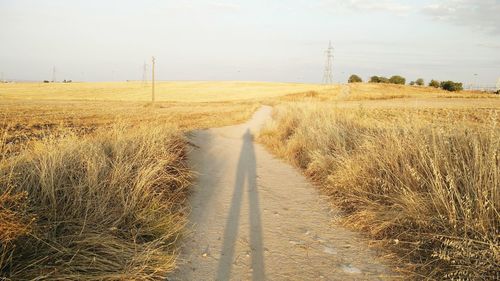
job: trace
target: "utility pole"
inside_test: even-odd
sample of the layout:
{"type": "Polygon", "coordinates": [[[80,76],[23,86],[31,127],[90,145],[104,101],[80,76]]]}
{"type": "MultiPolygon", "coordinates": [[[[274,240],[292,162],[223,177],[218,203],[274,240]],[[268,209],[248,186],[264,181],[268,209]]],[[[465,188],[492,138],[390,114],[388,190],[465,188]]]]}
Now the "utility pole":
{"type": "Polygon", "coordinates": [[[152,60],[152,102],[154,105],[155,101],[155,58],[153,55],[152,60]]]}
{"type": "Polygon", "coordinates": [[[332,71],[333,65],[333,48],[330,40],[327,50],[325,51],[326,57],[325,67],[324,71],[323,80],[323,84],[328,85],[334,84],[333,83],[333,69],[332,71]]]}
{"type": "Polygon", "coordinates": [[[145,88],[147,85],[147,70],[148,66],[145,61],[143,67],[143,72],[142,83],[145,88]]]}
{"type": "Polygon", "coordinates": [[[52,82],[56,82],[56,69],[54,65],[52,73],[52,82]]]}

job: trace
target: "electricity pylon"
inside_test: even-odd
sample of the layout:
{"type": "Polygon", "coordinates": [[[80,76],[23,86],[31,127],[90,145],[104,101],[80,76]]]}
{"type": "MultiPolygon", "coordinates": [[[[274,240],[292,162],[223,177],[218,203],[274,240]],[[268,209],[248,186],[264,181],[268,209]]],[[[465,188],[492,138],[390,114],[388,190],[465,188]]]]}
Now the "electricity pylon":
{"type": "Polygon", "coordinates": [[[323,84],[328,85],[334,84],[333,83],[333,48],[330,40],[327,50],[325,51],[326,57],[325,67],[324,71],[323,80],[323,84]]]}

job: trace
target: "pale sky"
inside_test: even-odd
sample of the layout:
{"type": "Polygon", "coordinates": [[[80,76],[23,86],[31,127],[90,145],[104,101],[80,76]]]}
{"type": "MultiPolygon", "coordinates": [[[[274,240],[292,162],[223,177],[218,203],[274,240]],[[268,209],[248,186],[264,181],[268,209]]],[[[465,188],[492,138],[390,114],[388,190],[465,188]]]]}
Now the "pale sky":
{"type": "Polygon", "coordinates": [[[398,0],[246,0],[204,0],[182,1],[165,0],[121,1],[88,0],[84,1],[62,0],[0,0],[0,71],[6,79],[29,80],[51,80],[54,65],[58,80],[103,81],[142,80],[143,62],[149,63],[152,54],[157,58],[157,77],[161,80],[237,80],[303,82],[321,82],[325,59],[324,53],[330,39],[334,46],[334,81],[345,82],[350,74],[355,73],[366,79],[372,75],[390,76],[396,74],[404,75],[408,81],[422,77],[427,81],[431,78],[494,85],[500,76],[500,0],[424,0],[420,1],[398,0]]]}

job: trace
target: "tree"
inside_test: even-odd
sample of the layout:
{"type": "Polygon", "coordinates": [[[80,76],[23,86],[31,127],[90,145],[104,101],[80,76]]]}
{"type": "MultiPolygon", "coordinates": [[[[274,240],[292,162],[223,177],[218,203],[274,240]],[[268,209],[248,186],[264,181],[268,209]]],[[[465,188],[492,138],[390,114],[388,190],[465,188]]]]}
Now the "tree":
{"type": "Polygon", "coordinates": [[[413,86],[417,83],[415,81],[411,81],[409,84],[409,85],[413,86]]]}
{"type": "Polygon", "coordinates": [[[440,83],[440,87],[445,90],[450,91],[459,91],[463,90],[463,86],[462,83],[455,82],[451,81],[444,81],[440,83]]]}
{"type": "Polygon", "coordinates": [[[418,78],[415,82],[416,85],[420,86],[424,86],[425,82],[424,83],[424,79],[420,78],[418,78]]]}
{"type": "Polygon", "coordinates": [[[385,77],[381,76],[380,78],[379,76],[379,83],[389,83],[389,79],[385,77]]]}
{"type": "Polygon", "coordinates": [[[397,75],[393,75],[395,76],[392,76],[389,80],[390,83],[395,84],[399,84],[404,85],[406,83],[406,79],[404,77],[397,75]]]}
{"type": "Polygon", "coordinates": [[[388,83],[389,81],[390,80],[385,77],[379,76],[381,77],[377,76],[373,76],[371,77],[369,82],[372,83],[388,83]]]}
{"type": "Polygon", "coordinates": [[[432,79],[429,84],[430,87],[439,88],[440,86],[440,82],[436,80],[432,79]]]}
{"type": "Polygon", "coordinates": [[[362,78],[355,74],[353,74],[349,77],[348,82],[349,83],[356,83],[363,82],[362,79],[362,78]]]}

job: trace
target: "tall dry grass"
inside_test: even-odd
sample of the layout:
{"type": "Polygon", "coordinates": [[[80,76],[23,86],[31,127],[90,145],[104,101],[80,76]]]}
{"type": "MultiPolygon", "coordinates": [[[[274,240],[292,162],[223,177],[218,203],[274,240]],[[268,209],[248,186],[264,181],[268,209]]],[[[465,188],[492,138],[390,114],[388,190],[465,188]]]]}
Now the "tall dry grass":
{"type": "MultiPolygon", "coordinates": [[[[177,236],[181,234],[185,223],[183,204],[191,177],[185,163],[184,155],[187,143],[182,134],[188,130],[233,124],[247,119],[258,106],[257,102],[177,103],[158,102],[154,108],[140,102],[29,100],[2,100],[0,107],[0,279],[25,280],[35,279],[68,280],[162,280],[175,266],[177,236]]],[[[75,84],[72,88],[84,91],[75,84]]]]}
{"type": "Polygon", "coordinates": [[[160,280],[174,268],[176,253],[175,242],[182,231],[185,221],[183,205],[191,175],[185,163],[186,141],[182,133],[174,128],[166,126],[146,126],[130,130],[116,126],[112,129],[102,130],[88,137],[70,136],[60,139],[47,138],[16,155],[0,158],[0,216],[1,222],[0,277],[16,280],[160,280]],[[14,231],[11,235],[6,229],[14,231]]]}
{"type": "Polygon", "coordinates": [[[498,111],[492,111],[484,123],[488,126],[469,126],[451,119],[446,122],[429,122],[429,115],[421,119],[410,112],[400,111],[400,118],[385,118],[379,114],[373,115],[367,109],[349,110],[337,110],[329,103],[296,103],[276,107],[274,119],[261,134],[260,140],[276,153],[292,162],[321,185],[323,189],[346,214],[345,223],[364,232],[398,255],[402,261],[417,279],[496,280],[500,279],[500,216],[500,134],[498,111]]]}

